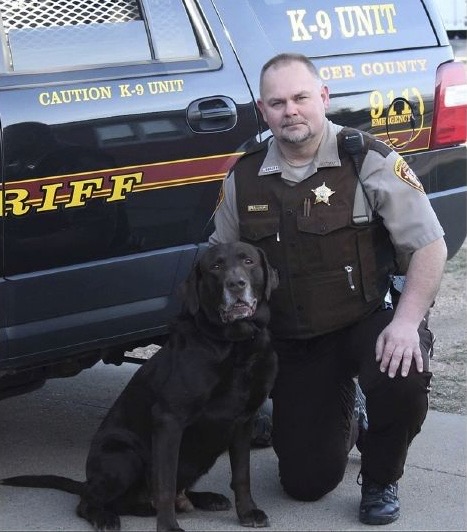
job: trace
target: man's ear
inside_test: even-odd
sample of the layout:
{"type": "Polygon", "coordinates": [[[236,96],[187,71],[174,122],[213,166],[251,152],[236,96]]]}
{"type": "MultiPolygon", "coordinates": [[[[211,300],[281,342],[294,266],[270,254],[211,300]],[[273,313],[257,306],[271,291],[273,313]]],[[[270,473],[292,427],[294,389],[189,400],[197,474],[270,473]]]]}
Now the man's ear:
{"type": "Polygon", "coordinates": [[[260,248],[256,248],[261,258],[264,280],[264,293],[266,300],[270,300],[271,292],[278,287],[279,283],[279,278],[278,273],[276,269],[272,268],[267,259],[266,253],[260,248]]]}
{"type": "Polygon", "coordinates": [[[324,107],[325,110],[329,109],[330,103],[330,95],[328,86],[324,85],[323,85],[321,89],[321,97],[323,101],[324,107]]]}
{"type": "Polygon", "coordinates": [[[263,118],[266,123],[267,123],[267,120],[265,114],[265,107],[263,101],[260,99],[258,99],[256,103],[257,103],[257,106],[260,111],[263,118]]]}
{"type": "Polygon", "coordinates": [[[196,264],[190,273],[187,279],[182,283],[181,288],[181,293],[183,301],[184,306],[184,310],[188,312],[189,314],[194,315],[199,311],[199,305],[200,305],[198,293],[198,285],[200,273],[199,264],[196,264]]]}

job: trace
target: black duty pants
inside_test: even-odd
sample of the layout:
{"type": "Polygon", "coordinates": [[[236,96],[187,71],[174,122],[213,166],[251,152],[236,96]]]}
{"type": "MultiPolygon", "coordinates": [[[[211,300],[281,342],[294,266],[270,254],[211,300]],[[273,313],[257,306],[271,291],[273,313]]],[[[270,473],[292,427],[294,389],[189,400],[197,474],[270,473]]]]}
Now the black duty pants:
{"type": "Polygon", "coordinates": [[[273,391],[273,445],[279,460],[279,472],[282,485],[289,495],[300,500],[316,500],[335,488],[343,478],[348,458],[348,443],[355,399],[355,384],[353,377],[358,376],[359,383],[366,397],[369,429],[365,437],[361,469],[362,474],[383,485],[397,481],[402,475],[409,445],[420,430],[428,409],[428,394],[431,375],[428,362],[432,344],[432,335],[423,321],[419,329],[420,343],[424,359],[424,372],[418,373],[413,363],[408,377],[400,377],[400,370],[393,379],[381,372],[375,358],[376,339],[385,326],[392,320],[393,310],[378,311],[359,323],[333,333],[306,340],[274,340],[279,359],[279,372],[273,391]]]}

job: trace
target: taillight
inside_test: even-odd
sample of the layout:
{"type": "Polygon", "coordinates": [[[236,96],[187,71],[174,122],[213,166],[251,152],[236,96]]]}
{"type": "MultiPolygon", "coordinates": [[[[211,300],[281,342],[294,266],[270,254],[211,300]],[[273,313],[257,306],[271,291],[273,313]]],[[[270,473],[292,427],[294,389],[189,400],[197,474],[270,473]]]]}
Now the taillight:
{"type": "Polygon", "coordinates": [[[453,62],[440,65],[437,70],[432,129],[430,144],[430,148],[436,148],[460,144],[466,142],[467,100],[467,89],[466,66],[459,62],[453,62]]]}

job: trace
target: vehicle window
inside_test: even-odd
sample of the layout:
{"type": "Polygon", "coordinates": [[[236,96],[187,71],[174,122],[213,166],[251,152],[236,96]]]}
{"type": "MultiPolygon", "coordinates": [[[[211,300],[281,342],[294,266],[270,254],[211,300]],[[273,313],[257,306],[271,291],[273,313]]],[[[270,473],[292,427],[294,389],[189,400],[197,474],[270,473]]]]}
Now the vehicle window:
{"type": "Polygon", "coordinates": [[[21,0],[7,0],[1,2],[0,12],[3,29],[1,39],[4,49],[3,59],[4,71],[20,73],[29,72],[41,72],[53,70],[130,62],[159,61],[199,58],[200,53],[190,20],[182,0],[69,0],[53,1],[21,0]]]}
{"type": "MultiPolygon", "coordinates": [[[[416,0],[387,2],[363,1],[344,3],[340,0],[316,0],[312,2],[304,0],[249,0],[248,3],[253,13],[251,17],[245,13],[245,18],[255,19],[270,42],[273,49],[281,51],[287,50],[315,57],[405,49],[438,45],[422,2],[416,0]]],[[[216,4],[223,10],[229,10],[230,0],[216,0],[216,4]]],[[[232,23],[233,28],[242,31],[241,27],[232,23]]],[[[237,42],[241,43],[241,39],[236,35],[237,42]]]]}

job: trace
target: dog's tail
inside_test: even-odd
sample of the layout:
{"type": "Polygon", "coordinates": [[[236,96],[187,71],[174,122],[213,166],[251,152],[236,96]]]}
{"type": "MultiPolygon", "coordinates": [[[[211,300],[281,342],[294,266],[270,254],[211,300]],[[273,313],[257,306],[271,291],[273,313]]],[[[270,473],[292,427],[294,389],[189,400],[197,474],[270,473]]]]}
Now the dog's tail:
{"type": "Polygon", "coordinates": [[[11,477],[0,480],[0,484],[11,486],[26,487],[55,489],[78,495],[82,495],[84,491],[85,483],[65,477],[54,475],[26,475],[20,476],[11,477]]]}

